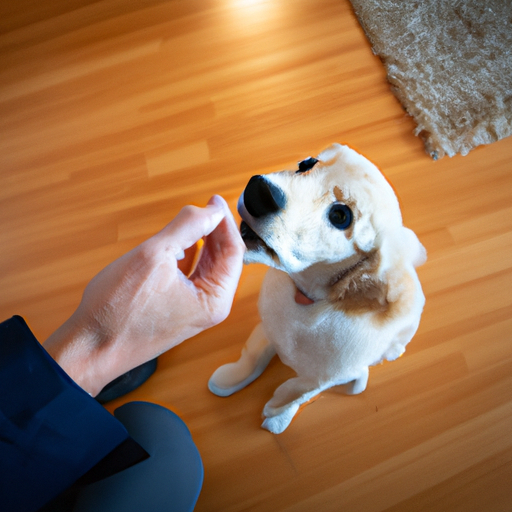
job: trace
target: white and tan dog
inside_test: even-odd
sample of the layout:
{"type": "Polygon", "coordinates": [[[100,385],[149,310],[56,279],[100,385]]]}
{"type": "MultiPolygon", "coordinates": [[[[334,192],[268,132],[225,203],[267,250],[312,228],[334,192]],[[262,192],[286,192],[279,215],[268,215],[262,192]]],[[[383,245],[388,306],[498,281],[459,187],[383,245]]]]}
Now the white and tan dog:
{"type": "Polygon", "coordinates": [[[275,354],[298,374],[277,388],[272,399],[265,406],[263,427],[274,433],[281,433],[287,428],[300,406],[327,388],[345,383],[349,394],[361,393],[366,388],[370,365],[399,357],[417,330],[425,301],[415,268],[426,260],[426,253],[415,234],[403,226],[398,202],[392,188],[377,168],[365,158],[348,147],[334,144],[316,158],[309,158],[300,163],[298,171],[286,171],[252,177],[239,201],[238,209],[242,219],[241,232],[247,247],[245,262],[261,262],[271,267],[265,276],[259,299],[260,322],[249,337],[238,361],[217,368],[209,382],[210,391],[220,396],[227,396],[243,388],[259,376],[275,354]]]}

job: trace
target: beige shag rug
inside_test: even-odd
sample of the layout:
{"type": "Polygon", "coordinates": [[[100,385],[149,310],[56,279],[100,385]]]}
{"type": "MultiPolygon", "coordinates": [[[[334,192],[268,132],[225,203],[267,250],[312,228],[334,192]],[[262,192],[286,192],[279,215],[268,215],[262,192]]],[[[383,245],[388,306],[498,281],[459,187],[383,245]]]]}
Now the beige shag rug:
{"type": "Polygon", "coordinates": [[[512,134],[512,0],[351,0],[355,12],[376,54],[381,58],[387,69],[388,80],[400,102],[417,123],[415,133],[424,140],[426,151],[435,159],[460,153],[464,155],[477,146],[494,142],[512,134]]]}

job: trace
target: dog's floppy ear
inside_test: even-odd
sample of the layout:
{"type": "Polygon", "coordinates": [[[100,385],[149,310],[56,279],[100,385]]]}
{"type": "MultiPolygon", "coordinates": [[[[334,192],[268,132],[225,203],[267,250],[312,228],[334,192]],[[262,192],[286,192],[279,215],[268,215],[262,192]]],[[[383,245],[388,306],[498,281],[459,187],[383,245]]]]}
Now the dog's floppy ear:
{"type": "Polygon", "coordinates": [[[364,256],[354,267],[346,271],[331,285],[330,296],[331,301],[338,303],[340,308],[348,312],[365,311],[371,310],[378,311],[385,311],[388,306],[388,283],[383,280],[379,277],[378,269],[380,265],[380,255],[378,251],[374,251],[364,256]]]}

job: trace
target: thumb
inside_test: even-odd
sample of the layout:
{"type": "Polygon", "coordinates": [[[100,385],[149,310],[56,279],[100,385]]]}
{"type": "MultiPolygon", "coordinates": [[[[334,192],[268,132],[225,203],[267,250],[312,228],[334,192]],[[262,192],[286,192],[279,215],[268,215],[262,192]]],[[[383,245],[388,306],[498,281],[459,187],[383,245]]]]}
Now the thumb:
{"type": "Polygon", "coordinates": [[[184,252],[195,244],[202,238],[209,235],[219,224],[224,218],[226,214],[225,210],[222,204],[212,203],[203,208],[189,205],[184,207],[172,221],[159,233],[155,235],[161,242],[166,244],[166,249],[171,250],[177,259],[181,258],[184,252]]]}

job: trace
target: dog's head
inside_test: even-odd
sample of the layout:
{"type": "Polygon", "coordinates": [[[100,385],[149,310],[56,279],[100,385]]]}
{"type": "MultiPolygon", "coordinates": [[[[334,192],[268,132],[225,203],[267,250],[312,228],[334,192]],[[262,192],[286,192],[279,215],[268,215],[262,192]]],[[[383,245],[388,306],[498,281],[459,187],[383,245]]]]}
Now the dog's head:
{"type": "Polygon", "coordinates": [[[334,144],[315,157],[300,162],[298,170],[278,172],[251,178],[238,202],[238,210],[242,218],[241,232],[247,247],[246,262],[258,262],[281,269],[289,273],[298,273],[318,263],[326,264],[355,261],[361,255],[373,253],[380,247],[383,237],[403,227],[397,199],[392,188],[377,168],[365,158],[348,147],[334,144]]]}

